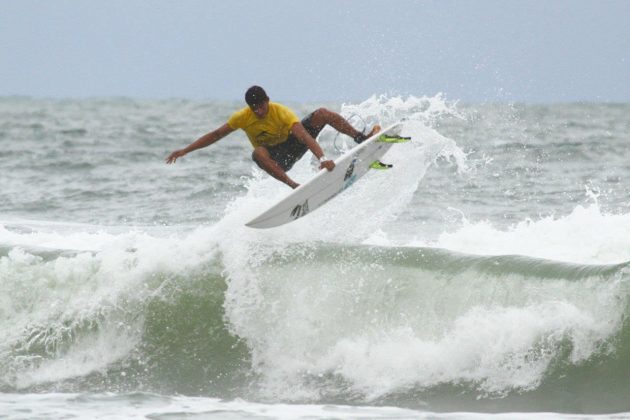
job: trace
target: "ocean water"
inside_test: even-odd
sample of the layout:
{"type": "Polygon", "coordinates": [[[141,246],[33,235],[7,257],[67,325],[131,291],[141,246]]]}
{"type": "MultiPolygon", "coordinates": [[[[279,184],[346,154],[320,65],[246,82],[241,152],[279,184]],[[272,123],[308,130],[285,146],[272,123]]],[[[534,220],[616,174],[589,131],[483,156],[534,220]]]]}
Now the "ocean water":
{"type": "MultiPolygon", "coordinates": [[[[213,101],[106,99],[60,100],[0,97],[0,418],[34,419],[89,418],[329,418],[630,418],[630,104],[461,104],[441,96],[427,97],[375,95],[360,103],[289,104],[301,116],[322,105],[340,112],[359,128],[404,120],[403,133],[414,141],[394,146],[384,159],[395,168],[371,173],[321,209],[289,225],[264,231],[247,228],[243,224],[291,191],[256,168],[250,158],[251,146],[240,131],[169,166],[163,162],[167,154],[223,123],[242,103],[213,101]]],[[[330,158],[352,146],[350,140],[326,129],[318,139],[330,158]]],[[[316,164],[306,155],[289,174],[300,183],[314,174],[316,164]]]]}

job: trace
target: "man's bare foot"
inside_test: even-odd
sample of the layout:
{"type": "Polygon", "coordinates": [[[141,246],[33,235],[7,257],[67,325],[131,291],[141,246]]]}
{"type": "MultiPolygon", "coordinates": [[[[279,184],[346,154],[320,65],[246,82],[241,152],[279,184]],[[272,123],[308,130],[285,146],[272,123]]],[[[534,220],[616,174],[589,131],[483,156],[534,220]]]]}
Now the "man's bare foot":
{"type": "Polygon", "coordinates": [[[354,138],[354,141],[359,144],[381,131],[381,126],[377,124],[372,127],[371,131],[367,134],[361,133],[354,138]]]}
{"type": "Polygon", "coordinates": [[[377,124],[375,124],[370,132],[367,136],[368,138],[371,137],[381,131],[381,126],[377,124]]]}

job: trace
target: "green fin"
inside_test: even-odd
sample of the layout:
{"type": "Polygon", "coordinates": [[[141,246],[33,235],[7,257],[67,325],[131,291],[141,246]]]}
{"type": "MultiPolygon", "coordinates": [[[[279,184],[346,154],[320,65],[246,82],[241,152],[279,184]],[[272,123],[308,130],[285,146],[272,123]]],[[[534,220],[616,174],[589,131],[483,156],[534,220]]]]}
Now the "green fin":
{"type": "Polygon", "coordinates": [[[371,169],[384,170],[389,169],[393,167],[394,166],[390,164],[386,164],[379,161],[374,161],[370,166],[371,169]]]}
{"type": "Polygon", "coordinates": [[[379,136],[378,141],[388,143],[400,143],[407,142],[411,140],[411,137],[404,137],[397,135],[393,135],[383,134],[379,136]]]}

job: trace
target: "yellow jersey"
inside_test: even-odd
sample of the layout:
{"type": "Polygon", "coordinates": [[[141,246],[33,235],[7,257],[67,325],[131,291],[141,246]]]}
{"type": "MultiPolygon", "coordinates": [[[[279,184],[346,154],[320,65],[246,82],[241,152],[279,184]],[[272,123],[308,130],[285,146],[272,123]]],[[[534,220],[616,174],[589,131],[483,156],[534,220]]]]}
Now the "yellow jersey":
{"type": "Polygon", "coordinates": [[[269,111],[264,118],[259,118],[248,106],[236,112],[228,119],[227,124],[233,129],[243,129],[254,147],[263,146],[271,146],[279,144],[285,141],[289,135],[290,130],[293,125],[300,121],[294,112],[285,106],[274,102],[269,102],[269,111]]]}

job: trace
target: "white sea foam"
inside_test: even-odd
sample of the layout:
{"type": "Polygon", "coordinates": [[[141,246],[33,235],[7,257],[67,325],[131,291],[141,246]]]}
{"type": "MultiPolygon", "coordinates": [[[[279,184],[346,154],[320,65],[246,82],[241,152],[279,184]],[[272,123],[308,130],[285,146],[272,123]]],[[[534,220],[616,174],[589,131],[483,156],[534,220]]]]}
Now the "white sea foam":
{"type": "Polygon", "coordinates": [[[235,420],[256,419],[292,420],[297,419],[328,419],[332,420],[361,419],[419,420],[423,419],[466,420],[528,420],[532,418],[544,420],[579,420],[586,419],[601,420],[610,418],[621,419],[630,419],[630,413],[617,413],[612,416],[606,415],[569,414],[542,412],[479,413],[467,412],[444,413],[384,406],[373,407],[367,406],[303,404],[285,404],[281,403],[267,404],[252,402],[239,399],[229,401],[213,398],[182,396],[165,396],[139,393],[114,395],[110,394],[72,394],[50,393],[48,394],[0,394],[0,409],[12,419],[21,420],[29,420],[33,418],[60,419],[72,418],[107,419],[169,419],[175,417],[223,418],[228,417],[235,420]]]}
{"type": "Polygon", "coordinates": [[[553,260],[587,264],[612,264],[630,261],[630,214],[604,214],[597,203],[585,206],[579,205],[570,214],[523,220],[507,229],[495,228],[491,222],[470,222],[463,218],[461,227],[441,234],[435,244],[424,241],[414,241],[409,245],[420,246],[433,246],[472,254],[493,255],[523,255],[553,260]]]}
{"type": "Polygon", "coordinates": [[[255,365],[264,378],[264,392],[273,397],[303,399],[318,398],[329,389],[321,384],[331,376],[346,383],[351,389],[371,399],[413,388],[428,388],[443,384],[459,384],[473,386],[483,395],[504,395],[513,390],[522,391],[534,389],[544,380],[553,361],[562,356],[570,342],[570,363],[578,364],[603,350],[605,342],[618,332],[624,318],[626,285],[622,280],[603,283],[597,279],[566,281],[546,280],[543,288],[535,277],[515,275],[499,276],[482,275],[472,270],[456,275],[424,270],[421,266],[408,269],[382,261],[370,264],[351,256],[340,257],[334,262],[304,260],[298,267],[291,265],[259,269],[246,290],[237,273],[234,282],[242,287],[228,290],[231,301],[228,311],[234,330],[252,344],[255,365]],[[240,297],[253,283],[256,287],[256,299],[245,300],[240,297]]]}
{"type": "Polygon", "coordinates": [[[5,370],[12,373],[1,380],[18,388],[80,376],[105,369],[111,364],[128,355],[142,338],[143,305],[148,299],[159,294],[163,285],[170,277],[193,269],[213,258],[215,244],[207,241],[208,235],[207,229],[200,229],[185,236],[157,237],[139,232],[114,234],[102,232],[71,232],[77,226],[37,223],[42,231],[31,229],[24,233],[0,227],[0,245],[9,247],[10,251],[0,258],[0,285],[3,292],[0,302],[0,333],[3,337],[0,353],[18,352],[21,356],[3,360],[5,370]],[[38,254],[55,249],[59,251],[73,250],[50,258],[38,254]]]}

